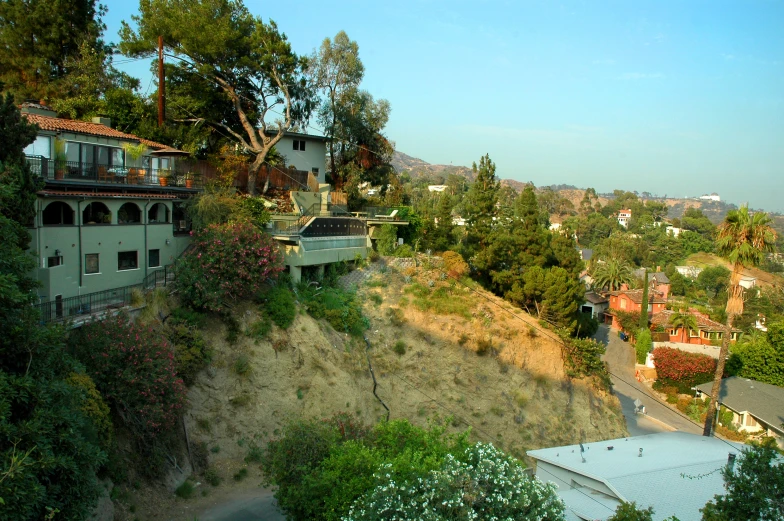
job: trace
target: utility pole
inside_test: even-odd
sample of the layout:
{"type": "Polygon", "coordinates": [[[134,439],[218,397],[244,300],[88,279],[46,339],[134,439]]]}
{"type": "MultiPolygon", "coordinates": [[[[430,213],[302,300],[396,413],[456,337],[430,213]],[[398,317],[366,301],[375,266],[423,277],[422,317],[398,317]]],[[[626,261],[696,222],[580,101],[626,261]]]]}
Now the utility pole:
{"type": "Polygon", "coordinates": [[[158,80],[159,84],[158,93],[158,126],[160,127],[164,125],[165,103],[165,88],[164,73],[163,50],[163,36],[159,34],[158,41],[158,80]]]}

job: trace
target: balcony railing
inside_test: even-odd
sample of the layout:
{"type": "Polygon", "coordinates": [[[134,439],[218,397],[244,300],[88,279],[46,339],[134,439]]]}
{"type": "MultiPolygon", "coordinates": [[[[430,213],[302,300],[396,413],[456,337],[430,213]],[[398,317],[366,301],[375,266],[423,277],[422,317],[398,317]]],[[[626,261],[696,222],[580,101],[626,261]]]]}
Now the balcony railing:
{"type": "Polygon", "coordinates": [[[66,161],[58,161],[38,156],[27,156],[27,161],[32,171],[45,180],[109,184],[167,186],[186,188],[201,188],[203,184],[201,173],[190,170],[187,165],[170,169],[159,169],[111,166],[80,162],[66,161]]]}

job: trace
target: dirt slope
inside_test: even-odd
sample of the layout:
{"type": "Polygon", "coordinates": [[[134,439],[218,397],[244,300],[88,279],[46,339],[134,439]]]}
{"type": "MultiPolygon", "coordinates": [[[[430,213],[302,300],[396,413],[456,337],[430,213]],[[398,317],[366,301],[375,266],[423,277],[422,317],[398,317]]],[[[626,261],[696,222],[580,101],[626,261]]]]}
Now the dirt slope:
{"type": "MultiPolygon", "coordinates": [[[[290,420],[302,417],[327,417],[338,411],[350,411],[369,423],[385,418],[386,412],[372,393],[372,381],[367,367],[370,358],[378,383],[378,394],[391,410],[391,418],[405,418],[424,427],[431,416],[455,416],[455,429],[471,428],[473,439],[489,441],[519,457],[532,448],[620,437],[627,433],[617,398],[593,390],[584,382],[566,380],[559,346],[548,331],[539,330],[535,320],[479,288],[472,290],[439,278],[440,271],[408,268],[408,278],[395,269],[376,266],[352,275],[365,302],[364,312],[372,324],[366,334],[372,346],[367,355],[364,341],[337,333],[328,325],[301,312],[287,331],[275,329],[268,339],[257,344],[243,335],[234,346],[225,342],[225,326],[214,320],[204,333],[217,351],[211,368],[202,373],[188,395],[190,404],[185,420],[192,444],[207,444],[210,465],[225,479],[217,490],[204,485],[214,502],[236,485],[230,476],[244,465],[243,460],[252,445],[262,446],[290,420]],[[433,279],[435,290],[442,286],[451,290],[450,299],[467,303],[467,314],[441,314],[418,309],[409,289],[416,283],[428,284],[433,279]],[[251,371],[240,377],[233,368],[243,354],[249,362],[251,371]],[[400,340],[407,346],[405,354],[397,354],[392,347],[400,340]],[[488,350],[482,357],[476,353],[484,347],[488,350]]],[[[235,310],[243,326],[254,321],[259,310],[249,303],[235,310]]],[[[180,500],[167,508],[185,520],[191,507],[180,500]]],[[[261,473],[257,464],[249,467],[250,479],[258,484],[261,473]]]]}

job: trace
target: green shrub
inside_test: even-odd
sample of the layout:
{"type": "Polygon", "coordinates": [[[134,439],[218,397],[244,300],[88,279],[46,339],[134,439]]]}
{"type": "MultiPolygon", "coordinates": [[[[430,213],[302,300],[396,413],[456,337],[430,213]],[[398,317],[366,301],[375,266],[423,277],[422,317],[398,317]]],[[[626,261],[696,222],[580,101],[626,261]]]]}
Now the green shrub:
{"type": "Polygon", "coordinates": [[[236,317],[229,312],[221,313],[221,318],[226,326],[226,341],[230,344],[234,345],[237,341],[240,333],[240,325],[236,317]]]}
{"type": "Polygon", "coordinates": [[[387,316],[391,324],[398,327],[403,325],[407,321],[402,310],[398,308],[387,308],[387,316]]]}
{"type": "Polygon", "coordinates": [[[248,375],[252,370],[252,368],[248,356],[244,354],[240,354],[235,360],[233,365],[233,369],[236,374],[242,376],[248,375]]]}
{"type": "Polygon", "coordinates": [[[82,373],[72,373],[65,382],[85,394],[82,403],[81,410],[91,421],[94,427],[98,445],[104,450],[108,450],[112,445],[114,434],[114,429],[111,418],[109,408],[106,404],[92,379],[86,374],[82,373]]]}
{"type": "Polygon", "coordinates": [[[247,467],[244,467],[240,469],[233,475],[233,479],[238,482],[243,480],[248,475],[248,471],[247,467]]]}
{"type": "Polygon", "coordinates": [[[201,331],[184,323],[170,324],[166,329],[167,339],[175,346],[175,360],[177,371],[187,385],[192,385],[198,373],[212,361],[212,351],[204,339],[201,331]]]}
{"type": "Polygon", "coordinates": [[[369,298],[375,305],[379,305],[383,302],[383,298],[380,294],[376,293],[370,293],[369,298]]]}
{"type": "Polygon", "coordinates": [[[203,329],[206,324],[206,314],[186,307],[180,307],[174,309],[169,316],[168,321],[169,325],[178,325],[183,324],[194,328],[203,329]]]}
{"type": "Polygon", "coordinates": [[[249,337],[252,338],[256,344],[266,338],[272,328],[272,321],[267,316],[263,316],[250,324],[244,333],[249,337]]]}
{"type": "Polygon", "coordinates": [[[278,284],[267,291],[263,298],[264,304],[262,308],[263,313],[273,321],[276,325],[282,329],[288,329],[291,325],[296,317],[297,313],[296,303],[292,291],[287,287],[281,284],[278,284]]]}
{"type": "Polygon", "coordinates": [[[635,346],[636,360],[637,364],[645,364],[648,353],[653,349],[652,340],[650,331],[646,328],[642,328],[637,332],[635,346]]]}
{"type": "Polygon", "coordinates": [[[226,310],[226,306],[256,293],[267,280],[275,278],[282,269],[282,256],[274,239],[248,222],[237,222],[232,224],[214,224],[195,234],[193,242],[194,249],[183,256],[176,269],[177,276],[176,285],[180,293],[181,299],[191,307],[221,312],[226,310]]]}
{"type": "Polygon", "coordinates": [[[355,336],[360,336],[370,326],[367,318],[363,316],[360,302],[355,292],[348,291],[335,287],[323,287],[318,290],[312,286],[305,284],[299,284],[299,294],[304,301],[308,313],[316,319],[325,318],[337,331],[348,333],[355,336]]]}
{"type": "Polygon", "coordinates": [[[409,258],[414,256],[414,252],[410,245],[406,244],[403,244],[394,249],[393,254],[395,257],[404,258],[409,258]]]}
{"type": "Polygon", "coordinates": [[[195,489],[192,482],[187,480],[181,484],[175,491],[176,496],[182,499],[190,499],[195,494],[195,489]]]}
{"type": "Polygon", "coordinates": [[[400,340],[395,343],[393,347],[393,351],[399,355],[404,355],[406,352],[406,344],[401,340],[400,340]]]}
{"type": "Polygon", "coordinates": [[[390,224],[383,224],[378,230],[376,234],[376,249],[380,255],[393,255],[397,242],[397,226],[390,224]]]}
{"type": "Polygon", "coordinates": [[[205,470],[203,475],[206,482],[212,486],[215,487],[219,486],[222,480],[217,472],[214,468],[210,467],[205,470]]]}

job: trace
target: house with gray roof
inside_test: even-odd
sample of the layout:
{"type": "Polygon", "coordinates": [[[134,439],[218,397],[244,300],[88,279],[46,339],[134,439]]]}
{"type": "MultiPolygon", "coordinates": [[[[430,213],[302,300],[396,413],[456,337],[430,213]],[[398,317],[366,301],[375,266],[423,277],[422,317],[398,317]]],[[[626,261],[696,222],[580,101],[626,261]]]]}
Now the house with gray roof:
{"type": "Polygon", "coordinates": [[[553,482],[558,488],[557,492],[566,505],[566,520],[571,521],[607,520],[622,502],[635,502],[641,508],[654,507],[653,521],[660,521],[674,515],[681,521],[701,521],[700,509],[717,494],[725,493],[724,484],[720,469],[727,465],[731,454],[739,455],[743,445],[712,438],[676,431],[597,442],[532,450],[526,453],[535,460],[536,476],[546,482],[553,482]]]}
{"type": "MultiPolygon", "coordinates": [[[[780,447],[784,448],[784,388],[753,380],[740,377],[730,377],[722,380],[719,395],[719,404],[733,412],[733,421],[738,430],[757,435],[775,437],[780,447]]],[[[713,383],[711,382],[697,386],[698,391],[706,396],[711,396],[713,383]]]]}

